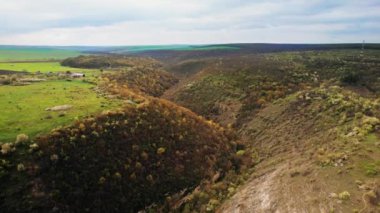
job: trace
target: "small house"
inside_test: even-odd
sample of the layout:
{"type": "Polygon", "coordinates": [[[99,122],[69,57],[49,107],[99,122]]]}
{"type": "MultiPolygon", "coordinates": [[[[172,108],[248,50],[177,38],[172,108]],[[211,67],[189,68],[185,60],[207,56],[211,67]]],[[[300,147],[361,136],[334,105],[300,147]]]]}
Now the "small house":
{"type": "Polygon", "coordinates": [[[78,78],[85,77],[85,74],[81,73],[72,73],[70,76],[73,78],[78,78]]]}

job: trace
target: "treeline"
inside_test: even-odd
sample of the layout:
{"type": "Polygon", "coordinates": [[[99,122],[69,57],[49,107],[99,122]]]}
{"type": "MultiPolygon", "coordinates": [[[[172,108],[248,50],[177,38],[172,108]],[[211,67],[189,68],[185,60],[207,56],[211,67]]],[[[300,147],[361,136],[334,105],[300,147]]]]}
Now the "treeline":
{"type": "Polygon", "coordinates": [[[110,68],[131,67],[137,65],[144,65],[144,66],[156,68],[162,66],[159,62],[155,60],[150,58],[130,57],[119,55],[84,55],[76,57],[68,58],[62,61],[60,65],[78,68],[95,68],[99,69],[110,68]]]}

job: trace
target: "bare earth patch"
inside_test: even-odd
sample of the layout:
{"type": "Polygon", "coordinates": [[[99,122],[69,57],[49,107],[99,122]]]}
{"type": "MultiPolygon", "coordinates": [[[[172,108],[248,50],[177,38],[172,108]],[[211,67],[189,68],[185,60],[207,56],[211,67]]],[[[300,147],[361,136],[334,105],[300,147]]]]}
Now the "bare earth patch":
{"type": "Polygon", "coordinates": [[[68,110],[72,108],[72,105],[62,105],[58,106],[56,106],[49,108],[44,109],[47,111],[63,111],[68,110]]]}
{"type": "Polygon", "coordinates": [[[244,126],[241,133],[246,140],[252,142],[253,146],[257,148],[263,160],[256,167],[250,179],[238,189],[236,194],[221,205],[217,212],[222,213],[279,212],[305,212],[309,213],[330,212],[378,212],[376,206],[370,206],[364,197],[371,193],[373,199],[378,199],[375,187],[366,187],[376,185],[376,177],[370,177],[366,174],[361,165],[364,156],[369,159],[378,159],[378,149],[366,142],[354,143],[346,143],[339,139],[336,127],[339,121],[326,111],[319,114],[312,113],[315,106],[319,107],[321,102],[317,99],[313,102],[308,102],[306,106],[301,106],[303,103],[296,99],[289,99],[269,106],[261,111],[244,126]],[[318,161],[319,155],[339,158],[325,165],[318,161]]]}

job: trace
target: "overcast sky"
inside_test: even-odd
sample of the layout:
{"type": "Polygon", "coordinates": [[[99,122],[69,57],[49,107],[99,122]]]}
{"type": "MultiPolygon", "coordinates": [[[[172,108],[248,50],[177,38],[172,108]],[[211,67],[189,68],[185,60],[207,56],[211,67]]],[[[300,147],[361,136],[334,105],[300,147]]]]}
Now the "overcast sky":
{"type": "Polygon", "coordinates": [[[158,44],[189,44],[220,43],[255,43],[259,42],[282,43],[330,43],[359,42],[363,41],[380,43],[380,0],[241,0],[0,0],[0,44],[51,45],[135,45],[158,44]]]}

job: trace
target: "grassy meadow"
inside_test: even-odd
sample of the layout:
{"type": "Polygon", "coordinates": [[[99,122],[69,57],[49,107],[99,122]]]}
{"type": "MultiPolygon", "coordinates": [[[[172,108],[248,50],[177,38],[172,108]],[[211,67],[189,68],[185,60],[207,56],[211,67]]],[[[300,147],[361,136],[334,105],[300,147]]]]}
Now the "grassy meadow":
{"type": "Polygon", "coordinates": [[[94,72],[94,70],[84,69],[73,68],[69,67],[61,66],[59,62],[0,62],[0,70],[19,71],[33,72],[37,72],[40,71],[41,73],[56,72],[63,72],[67,71],[76,72],[94,72]]]}
{"type": "Polygon", "coordinates": [[[18,134],[23,133],[33,137],[39,133],[45,133],[58,126],[69,124],[75,119],[101,111],[110,108],[118,106],[119,102],[112,100],[108,100],[103,97],[99,97],[92,89],[94,85],[80,81],[62,81],[57,80],[53,81],[42,82],[24,86],[0,86],[0,106],[2,113],[0,113],[0,141],[3,142],[13,141],[18,134]],[[66,111],[46,111],[45,109],[51,107],[58,106],[67,104],[73,107],[66,111]]]}
{"type": "MultiPolygon", "coordinates": [[[[38,76],[46,81],[23,86],[7,85],[0,85],[0,143],[9,142],[13,141],[18,134],[24,133],[33,138],[35,136],[40,133],[45,133],[58,126],[70,124],[74,119],[96,113],[105,109],[112,108],[118,106],[120,102],[113,100],[108,100],[103,97],[99,97],[97,93],[91,89],[95,86],[80,80],[67,81],[65,80],[59,80],[55,75],[50,77],[46,76],[38,76]],[[66,111],[46,111],[47,108],[61,105],[72,105],[72,108],[66,111]]],[[[63,49],[51,47],[30,47],[8,46],[0,46],[0,70],[22,72],[27,72],[31,74],[26,74],[17,75],[17,78],[34,78],[34,73],[63,72],[67,71],[84,73],[86,75],[85,79],[90,80],[101,73],[96,69],[81,69],[62,66],[58,61],[68,57],[78,56],[84,53],[74,49],[63,49]]],[[[3,75],[2,78],[15,78],[16,75],[3,75]]]]}

